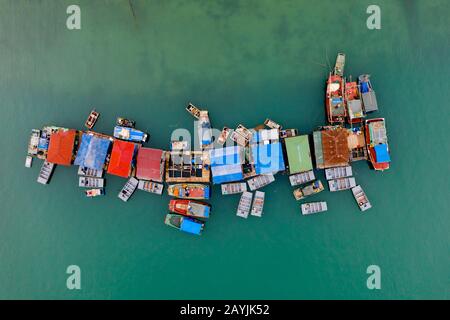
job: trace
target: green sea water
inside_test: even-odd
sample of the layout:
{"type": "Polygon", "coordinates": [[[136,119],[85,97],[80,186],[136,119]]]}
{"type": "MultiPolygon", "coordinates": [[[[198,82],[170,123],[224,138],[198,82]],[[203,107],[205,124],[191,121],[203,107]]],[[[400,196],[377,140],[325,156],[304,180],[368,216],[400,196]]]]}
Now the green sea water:
{"type": "MultiPolygon", "coordinates": [[[[5,299],[133,299],[315,299],[450,298],[450,215],[448,203],[449,181],[449,76],[450,2],[446,0],[414,1],[377,0],[319,1],[205,1],[125,1],[12,1],[0,0],[0,95],[1,99],[0,156],[0,298],[5,299]],[[277,176],[277,181],[265,188],[266,200],[263,217],[244,220],[234,215],[240,195],[223,197],[215,185],[212,198],[213,212],[201,238],[184,234],[162,224],[169,197],[137,192],[127,204],[116,198],[125,180],[107,175],[106,198],[86,199],[77,185],[76,167],[57,167],[51,183],[45,187],[36,182],[41,162],[35,160],[32,169],[23,168],[30,129],[49,124],[80,129],[93,105],[102,113],[95,130],[111,134],[116,116],[126,116],[138,121],[138,127],[152,134],[148,146],[167,149],[171,133],[175,128],[193,129],[193,118],[183,110],[188,101],[209,110],[213,127],[257,126],[268,116],[288,128],[297,128],[305,134],[324,123],[324,82],[328,73],[327,60],[332,64],[338,51],[347,53],[346,75],[371,74],[380,109],[374,116],[386,117],[392,160],[391,170],[380,174],[369,169],[367,162],[354,163],[354,176],[366,192],[374,208],[361,214],[350,192],[323,192],[310,200],[328,201],[329,212],[307,217],[301,216],[299,203],[294,200],[287,176],[277,176]],[[66,29],[66,6],[76,3],[81,7],[81,30],[66,29]],[[66,289],[66,267],[77,264],[81,269],[81,290],[66,289]],[[368,30],[366,8],[371,4],[380,5],[382,30],[368,30]],[[381,267],[381,290],[369,290],[366,285],[368,265],[381,267]]],[[[322,171],[317,175],[325,182],[322,171]]]]}

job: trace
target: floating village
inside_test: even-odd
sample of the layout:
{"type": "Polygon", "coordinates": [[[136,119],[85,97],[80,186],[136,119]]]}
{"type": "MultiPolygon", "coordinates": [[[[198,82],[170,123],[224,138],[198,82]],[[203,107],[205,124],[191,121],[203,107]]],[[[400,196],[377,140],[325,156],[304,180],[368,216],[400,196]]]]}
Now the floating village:
{"type": "Polygon", "coordinates": [[[105,194],[105,173],[127,179],[117,198],[127,202],[137,190],[156,195],[162,195],[164,187],[171,198],[164,223],[183,232],[200,235],[211,213],[211,206],[207,202],[211,195],[211,184],[220,185],[222,195],[242,194],[236,206],[236,215],[245,219],[249,216],[262,217],[265,199],[265,194],[261,189],[275,181],[275,175],[279,173],[287,174],[292,187],[293,201],[301,201],[300,211],[304,216],[327,211],[329,206],[323,201],[311,201],[328,186],[330,192],[351,191],[355,199],[355,204],[362,212],[372,207],[367,195],[353,176],[351,162],[366,160],[375,171],[389,170],[390,155],[384,118],[367,118],[379,109],[369,74],[360,75],[356,81],[344,77],[345,54],[339,53],[334,68],[330,73],[326,82],[325,101],[327,124],[318,128],[311,134],[300,134],[297,129],[287,129],[271,119],[266,119],[263,124],[249,129],[240,123],[234,130],[225,126],[216,140],[213,136],[208,111],[189,103],[185,109],[196,121],[200,148],[192,151],[187,141],[170,141],[169,151],[144,147],[149,138],[148,134],[137,129],[135,121],[118,117],[112,136],[92,131],[100,115],[95,109],[91,112],[85,123],[85,131],[54,126],[32,129],[25,166],[32,167],[33,158],[44,160],[36,182],[48,185],[56,166],[78,166],[78,182],[86,197],[98,197],[105,194]],[[326,184],[315,177],[315,170],[325,170],[326,184]]]}

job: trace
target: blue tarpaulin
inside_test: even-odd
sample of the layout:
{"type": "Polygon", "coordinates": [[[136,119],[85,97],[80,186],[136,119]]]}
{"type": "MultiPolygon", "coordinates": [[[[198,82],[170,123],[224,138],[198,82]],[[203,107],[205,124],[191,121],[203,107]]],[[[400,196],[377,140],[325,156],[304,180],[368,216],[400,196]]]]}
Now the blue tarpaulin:
{"type": "Polygon", "coordinates": [[[201,234],[202,226],[202,224],[198,222],[194,221],[184,217],[180,227],[180,230],[186,232],[194,234],[199,235],[201,234]]]}
{"type": "Polygon", "coordinates": [[[390,162],[390,156],[388,150],[388,146],[385,144],[379,144],[374,147],[376,156],[376,160],[378,163],[389,162],[390,162]]]}
{"type": "Polygon", "coordinates": [[[219,148],[211,150],[210,151],[211,171],[212,175],[212,179],[214,184],[219,184],[227,182],[238,181],[243,179],[243,175],[242,166],[243,161],[242,148],[238,146],[231,146],[233,147],[219,148]]]}
{"type": "Polygon", "coordinates": [[[111,141],[105,138],[102,138],[86,134],[83,133],[81,143],[74,164],[92,169],[98,170],[102,170],[106,159],[107,154],[111,141]]]}
{"type": "Polygon", "coordinates": [[[257,174],[264,174],[275,173],[279,171],[283,171],[285,169],[285,165],[281,145],[281,143],[277,142],[276,143],[266,144],[257,144],[251,146],[252,156],[253,161],[255,166],[255,170],[257,174]]]}

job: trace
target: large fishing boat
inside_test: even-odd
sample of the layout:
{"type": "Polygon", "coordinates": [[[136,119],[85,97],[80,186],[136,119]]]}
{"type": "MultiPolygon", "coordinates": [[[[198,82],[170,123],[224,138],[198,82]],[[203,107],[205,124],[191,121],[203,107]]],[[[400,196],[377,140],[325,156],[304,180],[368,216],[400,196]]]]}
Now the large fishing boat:
{"type": "Polygon", "coordinates": [[[361,122],[365,116],[365,114],[360,96],[360,91],[358,85],[356,81],[345,82],[345,101],[347,108],[347,112],[348,118],[347,116],[348,123],[352,124],[361,122]]]}
{"type": "Polygon", "coordinates": [[[343,73],[345,62],[345,55],[340,53],[337,57],[335,67],[333,73],[330,73],[327,81],[326,96],[326,111],[328,120],[331,124],[336,123],[342,123],[345,121],[346,115],[345,98],[344,94],[345,86],[345,81],[343,77],[343,73]]]}
{"type": "Polygon", "coordinates": [[[208,185],[200,184],[176,184],[172,185],[169,185],[167,189],[168,191],[168,195],[171,196],[184,199],[209,199],[210,195],[210,188],[208,185]]]}
{"type": "Polygon", "coordinates": [[[383,118],[377,118],[373,119],[366,120],[365,125],[365,134],[369,159],[375,170],[382,171],[389,169],[390,165],[390,155],[387,136],[386,132],[385,119],[383,118]]]}
{"type": "Polygon", "coordinates": [[[169,201],[169,211],[186,216],[198,218],[209,218],[211,206],[208,204],[196,201],[185,199],[174,199],[169,201]]]}
{"type": "Polygon", "coordinates": [[[196,219],[176,214],[170,213],[166,215],[164,223],[167,225],[177,229],[184,232],[193,234],[197,235],[201,235],[204,227],[204,222],[200,221],[196,219]]]}

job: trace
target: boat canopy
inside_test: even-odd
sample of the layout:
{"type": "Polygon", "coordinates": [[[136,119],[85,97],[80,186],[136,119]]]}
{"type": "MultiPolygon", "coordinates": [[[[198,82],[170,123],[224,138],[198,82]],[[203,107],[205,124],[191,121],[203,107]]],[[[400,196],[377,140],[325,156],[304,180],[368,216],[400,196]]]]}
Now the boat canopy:
{"type": "Polygon", "coordinates": [[[48,148],[47,161],[51,163],[62,165],[71,165],[72,161],[74,147],[77,131],[73,129],[68,130],[64,129],[61,129],[51,135],[49,144],[48,148]]]}
{"type": "Polygon", "coordinates": [[[277,172],[285,170],[285,166],[281,144],[282,143],[276,142],[277,143],[263,144],[259,143],[251,146],[252,159],[254,164],[256,173],[261,174],[277,173],[277,172]]]}
{"type": "Polygon", "coordinates": [[[390,157],[387,144],[379,144],[374,147],[376,156],[376,160],[378,163],[389,162],[390,162],[390,157]]]}
{"type": "Polygon", "coordinates": [[[114,137],[131,141],[134,141],[139,142],[144,140],[145,133],[139,130],[133,128],[120,126],[116,126],[114,129],[114,137]]]}
{"type": "Polygon", "coordinates": [[[285,143],[287,154],[287,159],[289,166],[289,170],[290,174],[293,174],[308,171],[313,169],[310,151],[310,148],[308,135],[301,135],[299,136],[290,137],[285,139],[285,143]]]}
{"type": "Polygon", "coordinates": [[[227,182],[238,181],[243,179],[243,171],[242,167],[243,159],[243,149],[238,146],[232,146],[230,147],[222,148],[218,148],[210,150],[211,171],[212,175],[212,180],[214,184],[219,184],[227,182]]]}
{"type": "Polygon", "coordinates": [[[150,180],[160,182],[162,182],[163,178],[163,168],[162,164],[164,163],[163,154],[163,150],[156,149],[146,148],[141,147],[138,152],[137,156],[137,160],[136,167],[137,168],[136,175],[137,179],[150,180]]]}
{"type": "Polygon", "coordinates": [[[260,143],[264,141],[272,140],[278,140],[279,138],[279,130],[277,129],[261,129],[263,130],[259,130],[253,133],[253,138],[252,136],[253,141],[251,142],[256,143],[260,143]]]}
{"type": "Polygon", "coordinates": [[[107,153],[111,142],[108,138],[103,138],[89,134],[83,134],[82,136],[81,143],[74,164],[80,166],[92,169],[98,170],[102,170],[106,159],[107,153]]]}
{"type": "Polygon", "coordinates": [[[201,234],[202,226],[202,224],[192,220],[185,218],[181,218],[183,219],[180,228],[180,230],[186,232],[194,234],[199,235],[201,234]]]}
{"type": "Polygon", "coordinates": [[[129,177],[131,172],[132,166],[132,162],[136,151],[138,147],[135,143],[119,140],[115,140],[113,144],[113,148],[111,154],[111,158],[109,163],[107,172],[110,174],[119,176],[125,178],[129,177]]]}

